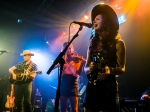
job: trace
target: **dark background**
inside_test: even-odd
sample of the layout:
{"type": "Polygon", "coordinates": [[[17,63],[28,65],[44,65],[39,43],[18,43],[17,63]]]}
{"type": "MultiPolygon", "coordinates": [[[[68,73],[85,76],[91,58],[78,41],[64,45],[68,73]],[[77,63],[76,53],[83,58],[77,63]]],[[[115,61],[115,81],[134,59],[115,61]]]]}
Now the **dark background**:
{"type": "MultiPolygon", "coordinates": [[[[22,61],[22,57],[19,56],[23,50],[28,49],[33,51],[41,55],[33,59],[38,63],[39,69],[43,71],[43,74],[37,76],[34,82],[34,89],[38,88],[41,92],[46,98],[53,99],[55,95],[55,89],[50,86],[57,87],[57,70],[55,70],[49,75],[46,74],[46,72],[52,63],[52,62],[60,52],[62,43],[68,40],[68,30],[70,22],[75,21],[79,21],[90,22],[90,13],[91,9],[97,4],[101,2],[100,0],[0,0],[0,50],[9,50],[9,53],[5,53],[0,56],[0,78],[1,88],[6,89],[5,86],[8,84],[4,84],[5,80],[9,78],[8,69],[12,66],[21,61],[22,61]],[[88,15],[89,19],[87,20],[84,19],[84,15],[88,15]],[[46,44],[47,40],[50,43],[46,44]],[[17,22],[19,18],[21,21],[17,22]]],[[[150,17],[149,11],[150,13],[150,0],[104,0],[104,2],[112,7],[116,12],[118,16],[122,14],[126,15],[126,20],[124,23],[120,24],[120,28],[119,32],[126,44],[126,72],[121,76],[117,78],[119,85],[119,89],[120,97],[127,98],[134,98],[139,99],[141,95],[150,85],[150,76],[149,72],[150,68],[150,50],[149,52],[150,44],[150,28],[149,30],[150,22],[149,23],[150,17]]],[[[77,37],[73,43],[76,51],[81,55],[83,55],[86,59],[86,52],[91,32],[91,29],[85,28],[79,33],[79,37],[77,37]]],[[[78,29],[78,25],[77,24],[75,28],[71,27],[71,38],[78,29]]],[[[84,82],[86,85],[87,80],[84,72],[81,73],[84,78],[84,82]]]]}

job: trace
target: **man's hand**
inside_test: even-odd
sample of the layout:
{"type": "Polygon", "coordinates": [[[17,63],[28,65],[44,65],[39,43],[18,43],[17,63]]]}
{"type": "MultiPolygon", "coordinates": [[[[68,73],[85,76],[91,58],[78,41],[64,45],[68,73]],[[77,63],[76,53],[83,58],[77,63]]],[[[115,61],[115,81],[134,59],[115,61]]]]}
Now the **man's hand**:
{"type": "Polygon", "coordinates": [[[16,74],[12,74],[13,81],[14,80],[16,80],[16,74]]]}
{"type": "Polygon", "coordinates": [[[26,70],[25,73],[26,76],[29,76],[30,74],[30,72],[26,70]]]}
{"type": "Polygon", "coordinates": [[[150,99],[149,95],[145,94],[140,98],[143,100],[150,100],[150,99]]]}

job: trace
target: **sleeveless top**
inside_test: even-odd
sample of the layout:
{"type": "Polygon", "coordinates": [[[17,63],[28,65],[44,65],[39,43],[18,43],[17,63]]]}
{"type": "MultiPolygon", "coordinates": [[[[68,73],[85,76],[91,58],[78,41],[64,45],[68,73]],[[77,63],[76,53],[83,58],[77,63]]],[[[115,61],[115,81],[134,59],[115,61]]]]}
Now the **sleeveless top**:
{"type": "MultiPolygon", "coordinates": [[[[97,63],[99,69],[100,68],[104,68],[106,66],[115,68],[117,64],[116,48],[116,41],[118,40],[115,40],[112,44],[108,50],[105,50],[105,49],[101,51],[94,51],[96,52],[92,51],[91,50],[90,57],[91,61],[97,63]]],[[[115,75],[111,76],[112,75],[108,76],[106,80],[110,79],[111,80],[115,80],[115,75]]],[[[102,72],[100,73],[105,72],[104,69],[100,70],[100,69],[96,71],[95,70],[95,74],[97,72],[102,72]]]]}
{"type": "MultiPolygon", "coordinates": [[[[105,49],[99,52],[96,51],[96,52],[91,51],[90,56],[91,61],[97,63],[97,64],[100,63],[100,66],[104,66],[102,67],[106,66],[115,68],[117,64],[116,48],[116,44],[117,40],[115,40],[112,44],[108,50],[105,50],[105,49]],[[95,58],[96,56],[96,60],[95,58]]],[[[116,80],[115,75],[111,75],[111,73],[106,79],[101,81],[99,80],[97,80],[96,85],[97,86],[99,87],[99,90],[105,91],[104,94],[107,94],[109,97],[109,94],[114,94],[117,98],[118,96],[118,84],[116,80]]],[[[95,71],[89,74],[93,75],[97,75],[97,72],[105,72],[101,70],[96,70],[98,71],[95,71]]],[[[87,84],[89,85],[88,88],[93,88],[93,86],[96,86],[94,84],[90,83],[87,84]]]]}

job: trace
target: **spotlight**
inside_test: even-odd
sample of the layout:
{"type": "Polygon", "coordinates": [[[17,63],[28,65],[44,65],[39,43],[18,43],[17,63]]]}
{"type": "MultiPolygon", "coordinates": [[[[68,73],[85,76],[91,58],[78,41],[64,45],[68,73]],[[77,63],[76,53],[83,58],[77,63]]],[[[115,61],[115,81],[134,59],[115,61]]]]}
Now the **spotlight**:
{"type": "Polygon", "coordinates": [[[100,1],[100,4],[105,4],[105,1],[103,0],[104,1],[100,1]]]}
{"type": "Polygon", "coordinates": [[[67,33],[63,32],[63,36],[64,35],[67,33]]]}
{"type": "Polygon", "coordinates": [[[22,23],[22,20],[20,19],[17,20],[18,23],[22,23]]]}
{"type": "Polygon", "coordinates": [[[88,19],[88,16],[86,15],[83,17],[86,19],[88,19]]]}
{"type": "Polygon", "coordinates": [[[49,44],[48,40],[47,42],[46,40],[46,44],[49,44]]]}
{"type": "Polygon", "coordinates": [[[106,4],[103,2],[99,3],[102,4],[106,4]]]}
{"type": "Polygon", "coordinates": [[[120,15],[118,18],[119,24],[121,24],[126,21],[126,19],[125,15],[120,15]]]}

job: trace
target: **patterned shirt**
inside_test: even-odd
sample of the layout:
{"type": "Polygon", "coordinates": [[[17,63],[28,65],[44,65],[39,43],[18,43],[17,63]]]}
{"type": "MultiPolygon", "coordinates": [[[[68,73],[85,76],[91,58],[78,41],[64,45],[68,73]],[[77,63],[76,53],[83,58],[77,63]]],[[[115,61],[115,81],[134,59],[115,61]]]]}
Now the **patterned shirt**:
{"type": "MultiPolygon", "coordinates": [[[[21,70],[25,70],[23,69],[27,70],[30,64],[30,63],[26,65],[25,61],[23,62],[21,62],[16,65],[15,64],[16,69],[21,70]]],[[[36,64],[32,62],[31,70],[30,68],[29,70],[30,72],[37,71],[37,65],[36,64]]]]}

